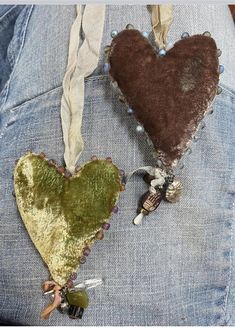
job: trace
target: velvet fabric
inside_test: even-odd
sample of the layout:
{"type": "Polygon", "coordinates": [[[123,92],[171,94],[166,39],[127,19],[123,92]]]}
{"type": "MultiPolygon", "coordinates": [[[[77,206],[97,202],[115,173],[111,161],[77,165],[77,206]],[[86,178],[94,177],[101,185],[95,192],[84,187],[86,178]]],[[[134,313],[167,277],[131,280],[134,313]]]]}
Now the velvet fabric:
{"type": "Polygon", "coordinates": [[[79,266],[79,260],[83,255],[83,251],[85,247],[89,247],[94,243],[96,234],[100,231],[103,223],[108,222],[119,195],[121,189],[121,185],[119,171],[113,163],[105,160],[96,160],[86,163],[76,174],[71,177],[67,177],[56,170],[56,166],[49,166],[47,159],[42,159],[36,154],[28,153],[21,157],[16,166],[14,174],[14,185],[17,203],[21,216],[30,237],[46,264],[54,281],[61,286],[65,285],[75,271],[76,272],[79,266]]]}
{"type": "Polygon", "coordinates": [[[109,57],[111,67],[110,72],[111,77],[116,81],[128,104],[134,111],[136,119],[141,123],[152,142],[159,158],[167,168],[175,166],[188,147],[192,138],[196,131],[199,123],[206,113],[216,94],[219,79],[217,49],[215,42],[210,36],[196,35],[176,42],[173,48],[163,57],[158,56],[147,39],[138,30],[124,30],[117,35],[112,42],[109,57]]]}

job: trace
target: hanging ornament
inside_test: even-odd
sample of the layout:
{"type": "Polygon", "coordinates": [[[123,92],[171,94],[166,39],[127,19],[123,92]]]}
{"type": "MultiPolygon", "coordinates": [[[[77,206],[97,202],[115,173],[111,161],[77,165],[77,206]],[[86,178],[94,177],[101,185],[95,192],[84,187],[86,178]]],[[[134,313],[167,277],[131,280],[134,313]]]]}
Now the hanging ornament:
{"type": "Polygon", "coordinates": [[[186,32],[182,34],[181,40],[168,50],[166,46],[156,51],[145,36],[140,31],[133,29],[126,29],[115,35],[109,48],[107,60],[110,67],[109,72],[112,82],[116,83],[126,104],[130,108],[138,123],[136,131],[145,134],[154,148],[154,156],[157,165],[152,169],[152,174],[146,171],[148,175],[149,190],[142,199],[138,216],[134,220],[134,224],[140,224],[144,216],[155,210],[163,199],[173,203],[179,200],[183,188],[181,182],[174,178],[173,170],[183,156],[190,148],[191,143],[197,139],[196,134],[200,123],[206,114],[210,112],[210,107],[216,95],[221,93],[222,89],[218,86],[219,80],[219,74],[223,73],[224,69],[223,65],[219,65],[218,58],[221,54],[209,32],[191,36],[186,32]]]}
{"type": "Polygon", "coordinates": [[[103,160],[93,156],[90,162],[76,169],[73,175],[63,167],[58,165],[52,160],[47,160],[44,153],[38,154],[29,152],[20,158],[17,162],[14,173],[14,187],[16,200],[20,214],[30,237],[47,266],[53,280],[44,283],[43,288],[44,292],[53,292],[53,302],[42,313],[42,318],[46,319],[55,308],[67,313],[71,318],[81,318],[84,310],[88,305],[88,298],[85,288],[73,289],[73,280],[76,280],[78,267],[86,262],[86,258],[90,253],[90,248],[96,240],[102,240],[104,236],[104,231],[109,229],[110,214],[118,212],[116,204],[121,190],[123,190],[123,173],[112,162],[109,157],[103,160]]]}

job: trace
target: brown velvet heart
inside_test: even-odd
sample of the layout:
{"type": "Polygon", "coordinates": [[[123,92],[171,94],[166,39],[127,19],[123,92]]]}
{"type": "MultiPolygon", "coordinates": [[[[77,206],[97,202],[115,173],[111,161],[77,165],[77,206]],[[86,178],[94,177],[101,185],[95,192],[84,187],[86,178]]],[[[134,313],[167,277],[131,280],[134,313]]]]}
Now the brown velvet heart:
{"type": "Polygon", "coordinates": [[[128,104],[134,111],[135,117],[143,126],[146,132],[152,141],[155,149],[164,166],[168,168],[175,166],[187,149],[198,126],[208,109],[217,92],[219,78],[217,48],[214,40],[210,37],[202,35],[197,35],[178,41],[170,51],[163,57],[159,56],[145,37],[138,30],[124,30],[116,36],[112,42],[109,57],[111,78],[116,81],[128,104]]]}

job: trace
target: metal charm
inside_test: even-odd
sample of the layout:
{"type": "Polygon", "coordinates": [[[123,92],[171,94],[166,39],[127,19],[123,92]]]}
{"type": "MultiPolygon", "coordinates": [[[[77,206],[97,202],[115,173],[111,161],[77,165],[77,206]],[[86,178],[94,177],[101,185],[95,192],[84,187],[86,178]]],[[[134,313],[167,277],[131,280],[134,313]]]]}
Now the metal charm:
{"type": "Polygon", "coordinates": [[[134,224],[137,225],[141,224],[143,218],[151,212],[157,209],[163,199],[173,203],[174,202],[178,201],[181,194],[182,189],[182,185],[180,181],[175,180],[174,176],[172,172],[167,172],[159,167],[155,168],[152,167],[144,169],[146,173],[143,178],[145,182],[149,184],[149,190],[141,197],[140,202],[140,209],[138,214],[133,221],[134,224]]]}
{"type": "MultiPolygon", "coordinates": [[[[85,308],[89,305],[89,301],[86,290],[91,288],[95,288],[103,283],[103,279],[90,279],[79,283],[69,288],[66,286],[62,287],[59,291],[59,296],[61,300],[60,304],[55,308],[62,314],[66,314],[72,319],[81,319],[83,315],[85,308]]],[[[49,295],[53,303],[55,299],[55,290],[51,283],[51,287],[44,292],[44,295],[49,295]]]]}
{"type": "Polygon", "coordinates": [[[174,180],[173,182],[169,184],[166,190],[165,197],[168,202],[174,203],[178,201],[181,195],[183,187],[181,182],[178,180],[174,180]]]}

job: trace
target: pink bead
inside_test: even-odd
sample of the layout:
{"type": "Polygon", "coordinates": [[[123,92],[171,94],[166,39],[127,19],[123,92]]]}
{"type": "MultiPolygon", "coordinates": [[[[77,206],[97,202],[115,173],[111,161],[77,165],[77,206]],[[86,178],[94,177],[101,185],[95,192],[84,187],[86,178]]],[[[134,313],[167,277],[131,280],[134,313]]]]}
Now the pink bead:
{"type": "Polygon", "coordinates": [[[63,172],[64,174],[65,168],[62,166],[58,166],[60,167],[56,167],[58,168],[56,169],[58,173],[62,174],[63,172]]]}
{"type": "Polygon", "coordinates": [[[94,155],[91,157],[91,161],[95,161],[99,159],[96,157],[98,156],[94,155]]]}
{"type": "Polygon", "coordinates": [[[111,157],[108,157],[107,156],[106,161],[111,162],[112,162],[112,158],[111,157]]]}
{"type": "Polygon", "coordinates": [[[104,223],[102,226],[102,227],[104,230],[108,230],[110,228],[110,224],[108,223],[104,223]]]}
{"type": "Polygon", "coordinates": [[[76,280],[77,278],[77,273],[75,272],[73,273],[72,274],[70,278],[72,280],[76,280]]]}
{"type": "Polygon", "coordinates": [[[73,286],[73,281],[70,279],[69,279],[66,284],[66,285],[68,288],[72,288],[73,286]]]}
{"type": "Polygon", "coordinates": [[[113,213],[117,213],[118,211],[118,206],[114,206],[114,208],[112,210],[113,213]]]}
{"type": "Polygon", "coordinates": [[[39,154],[39,158],[44,159],[46,155],[44,155],[46,154],[42,152],[39,154]]]}
{"type": "Polygon", "coordinates": [[[83,255],[85,256],[89,256],[89,255],[91,251],[89,247],[85,247],[83,251],[83,255]]]}
{"type": "Polygon", "coordinates": [[[72,175],[69,171],[68,171],[66,171],[64,172],[64,176],[67,180],[68,179],[73,176],[72,175]]]}
{"type": "Polygon", "coordinates": [[[120,168],[119,172],[121,176],[125,176],[125,171],[121,169],[120,168]]]}

